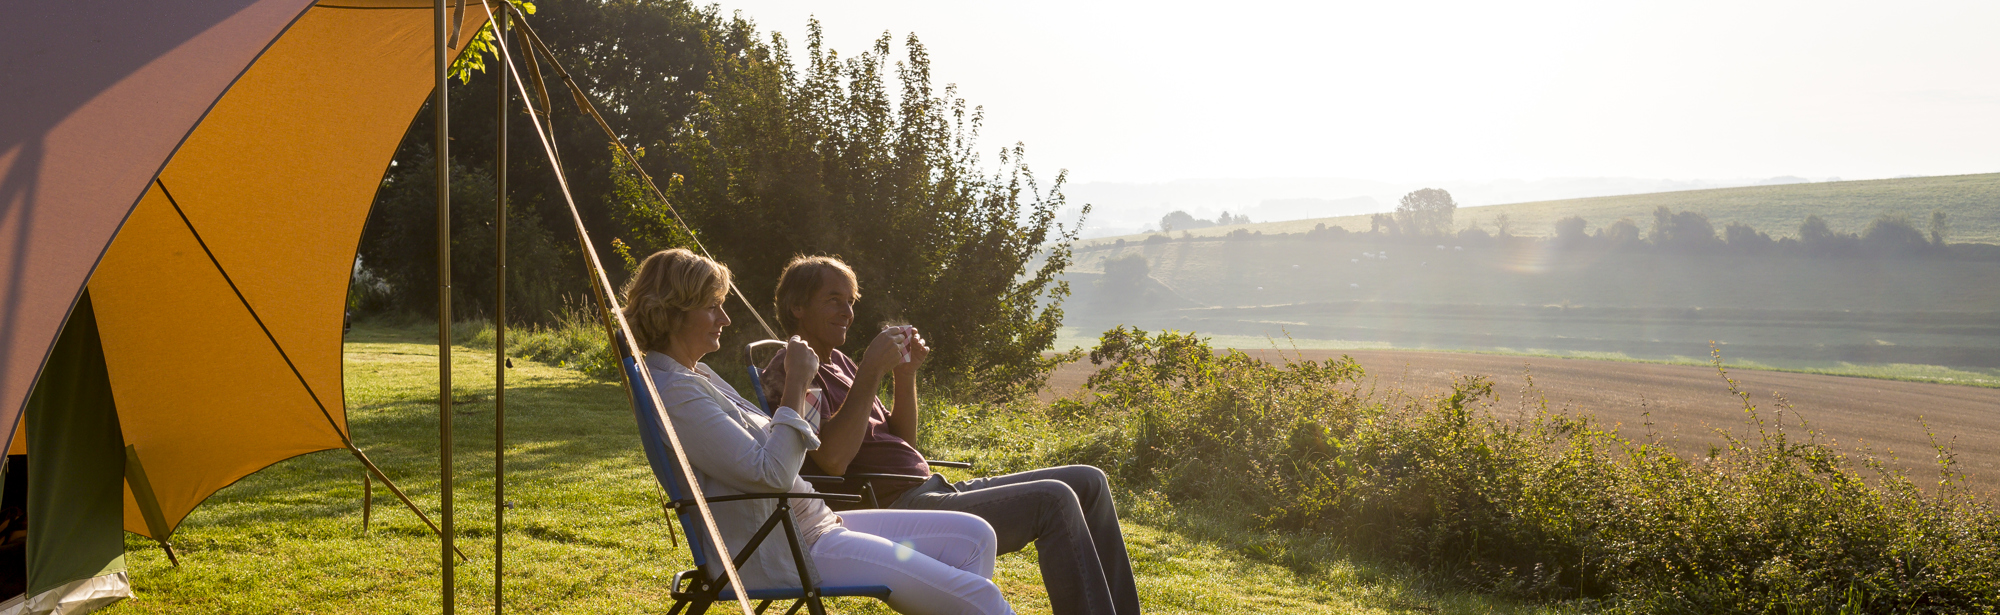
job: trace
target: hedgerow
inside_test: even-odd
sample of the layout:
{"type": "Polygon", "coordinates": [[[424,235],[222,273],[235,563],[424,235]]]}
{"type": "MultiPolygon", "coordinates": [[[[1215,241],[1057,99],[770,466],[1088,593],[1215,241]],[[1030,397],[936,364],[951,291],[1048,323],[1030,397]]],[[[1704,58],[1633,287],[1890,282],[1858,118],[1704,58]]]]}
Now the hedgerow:
{"type": "Polygon", "coordinates": [[[1157,492],[1171,504],[1233,510],[1262,530],[1330,538],[1358,557],[1396,562],[1457,586],[1524,599],[1634,613],[1991,612],[2000,607],[2000,515],[1954,470],[1950,450],[1938,446],[1939,481],[1928,487],[1866,455],[1854,456],[1837,449],[1786,405],[1761,408],[1718,368],[1717,384],[1739,394],[1750,436],[1718,432],[1719,443],[1703,455],[1680,455],[1653,439],[1624,438],[1584,415],[1535,406],[1522,417],[1498,417],[1487,410],[1493,383],[1481,377],[1462,377],[1445,393],[1417,396],[1369,387],[1362,367],[1350,358],[1271,364],[1234,351],[1216,353],[1201,337],[1170,332],[1153,335],[1121,327],[1105,333],[1089,359],[1099,368],[1079,395],[1043,406],[939,407],[926,412],[931,445],[978,452],[986,472],[1061,463],[1086,463],[1103,467],[1124,490],[1157,492]]]}

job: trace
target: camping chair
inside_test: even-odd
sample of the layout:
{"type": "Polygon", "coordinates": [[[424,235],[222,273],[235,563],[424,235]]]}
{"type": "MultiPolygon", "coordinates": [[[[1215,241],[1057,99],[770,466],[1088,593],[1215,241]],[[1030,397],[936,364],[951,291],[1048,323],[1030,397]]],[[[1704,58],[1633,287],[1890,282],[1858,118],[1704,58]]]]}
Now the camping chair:
{"type": "MultiPolygon", "coordinates": [[[[924,476],[878,473],[850,473],[840,477],[806,475],[802,477],[816,486],[843,484],[848,481],[859,482],[859,506],[854,508],[870,509],[883,508],[877,499],[875,486],[876,481],[921,483],[929,478],[924,476]]],[[[756,394],[760,409],[768,415],[773,410],[764,391],[761,375],[763,371],[756,360],[756,352],[761,348],[770,348],[774,351],[787,343],[783,340],[766,339],[749,343],[744,349],[745,366],[750,378],[750,383],[756,394]]],[[[968,462],[925,459],[926,463],[933,467],[968,469],[974,467],[968,462]]]]}
{"type": "MultiPolygon", "coordinates": [[[[668,615],[701,615],[716,601],[736,601],[736,591],[708,565],[703,545],[709,536],[682,481],[674,451],[666,444],[664,415],[655,409],[650,396],[633,392],[632,400],[643,448],[656,478],[669,497],[667,508],[676,513],[697,567],[674,574],[669,591],[675,602],[668,615]]],[[[830,502],[860,502],[859,495],[781,492],[777,493],[750,493],[706,498],[710,504],[763,499],[777,499],[777,508],[733,559],[740,567],[776,528],[783,527],[783,540],[798,564],[799,587],[751,589],[746,597],[759,602],[755,612],[762,615],[773,601],[793,600],[785,615],[795,615],[803,606],[812,615],[825,615],[823,597],[869,597],[879,599],[889,596],[890,588],[880,585],[820,587],[811,578],[790,511],[791,499],[818,499],[830,502]]],[[[644,385],[638,371],[643,366],[631,356],[623,356],[621,361],[632,390],[644,385]]],[[[729,553],[726,547],[717,552],[729,553]]]]}

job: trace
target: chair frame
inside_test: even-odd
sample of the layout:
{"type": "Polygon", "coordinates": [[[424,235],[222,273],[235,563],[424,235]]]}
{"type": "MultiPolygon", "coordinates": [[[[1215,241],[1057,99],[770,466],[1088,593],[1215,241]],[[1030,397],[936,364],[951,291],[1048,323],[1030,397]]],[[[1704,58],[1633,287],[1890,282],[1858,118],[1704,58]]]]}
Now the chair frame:
{"type": "MultiPolygon", "coordinates": [[[[801,476],[816,486],[841,484],[847,481],[854,481],[860,484],[860,508],[878,509],[883,507],[877,498],[875,485],[876,481],[920,483],[928,480],[929,476],[881,473],[850,473],[839,477],[808,475],[801,476]]],[[[773,409],[763,389],[762,378],[763,371],[755,360],[755,354],[758,349],[766,347],[782,347],[787,343],[783,340],[766,339],[751,342],[743,348],[744,363],[761,409],[768,415],[773,409]]],[[[970,469],[974,465],[968,462],[925,459],[928,466],[961,469],[970,469]]]]}
{"type": "MultiPolygon", "coordinates": [[[[737,595],[725,578],[719,578],[708,562],[702,546],[708,539],[693,498],[681,496],[687,492],[677,471],[676,452],[665,444],[664,414],[653,409],[649,396],[630,395],[641,442],[657,481],[668,497],[665,508],[679,523],[696,567],[673,574],[669,595],[675,600],[668,615],[702,615],[717,601],[734,601],[737,595]]],[[[745,596],[759,602],[754,613],[762,615],[773,602],[788,600],[792,602],[785,615],[795,615],[803,608],[811,615],[825,615],[825,597],[867,597],[883,599],[890,595],[890,588],[881,585],[822,587],[812,578],[791,511],[793,500],[819,500],[828,502],[857,503],[863,500],[862,496],[843,494],[778,492],[737,494],[706,498],[712,504],[759,500],[777,500],[777,507],[740,551],[730,558],[739,569],[775,529],[782,528],[784,539],[795,562],[799,579],[799,587],[750,589],[745,596]]],[[[643,368],[637,360],[627,355],[621,358],[630,393],[632,383],[642,382],[635,370],[643,368]]],[[[728,554],[726,544],[716,552],[728,554]]]]}

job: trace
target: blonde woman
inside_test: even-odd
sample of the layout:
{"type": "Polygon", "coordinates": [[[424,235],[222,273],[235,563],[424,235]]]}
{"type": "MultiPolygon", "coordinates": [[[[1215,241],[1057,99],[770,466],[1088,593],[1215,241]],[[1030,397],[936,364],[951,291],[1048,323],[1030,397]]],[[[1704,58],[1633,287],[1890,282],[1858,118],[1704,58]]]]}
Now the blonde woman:
{"type": "MultiPolygon", "coordinates": [[[[806,379],[798,379],[781,393],[781,405],[767,418],[699,359],[719,349],[722,330],[732,322],[723,308],[731,274],[724,265],[680,248],[650,255],[624,290],[627,317],[664,405],[704,493],[711,497],[751,492],[810,492],[813,488],[798,476],[806,452],[820,446],[814,428],[796,409],[804,407],[806,379]]],[[[884,585],[892,589],[886,604],[905,614],[1005,614],[1013,612],[991,580],[997,541],[992,527],[975,515],[941,511],[856,511],[836,515],[819,500],[800,500],[791,508],[809,568],[823,586],[884,585]]],[[[770,500],[717,503],[712,510],[731,554],[741,549],[777,506],[770,500]]],[[[788,548],[760,547],[739,570],[748,588],[797,587],[797,569],[788,548]]],[[[818,368],[816,352],[796,336],[788,344],[787,361],[792,373],[811,373],[818,368]]],[[[705,543],[711,561],[723,556],[705,543]]]]}

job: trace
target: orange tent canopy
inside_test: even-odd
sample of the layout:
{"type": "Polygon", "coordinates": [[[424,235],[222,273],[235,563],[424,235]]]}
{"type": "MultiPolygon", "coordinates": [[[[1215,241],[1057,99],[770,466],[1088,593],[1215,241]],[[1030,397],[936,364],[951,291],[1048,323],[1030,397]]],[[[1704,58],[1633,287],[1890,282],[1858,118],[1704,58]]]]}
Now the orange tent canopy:
{"type": "MultiPolygon", "coordinates": [[[[350,446],[342,388],[341,333],[346,290],[361,231],[381,177],[410,122],[432,91],[432,4],[419,0],[173,0],[114,3],[49,2],[20,6],[0,28],[0,106],[8,116],[0,128],[0,346],[0,422],[8,441],[66,317],[86,287],[90,291],[123,438],[142,462],[170,531],[195,506],[219,489],[272,463],[301,454],[350,446]]],[[[474,5],[461,16],[459,48],[484,25],[487,13],[474,5]]],[[[124,527],[152,537],[127,487],[124,527]]]]}

